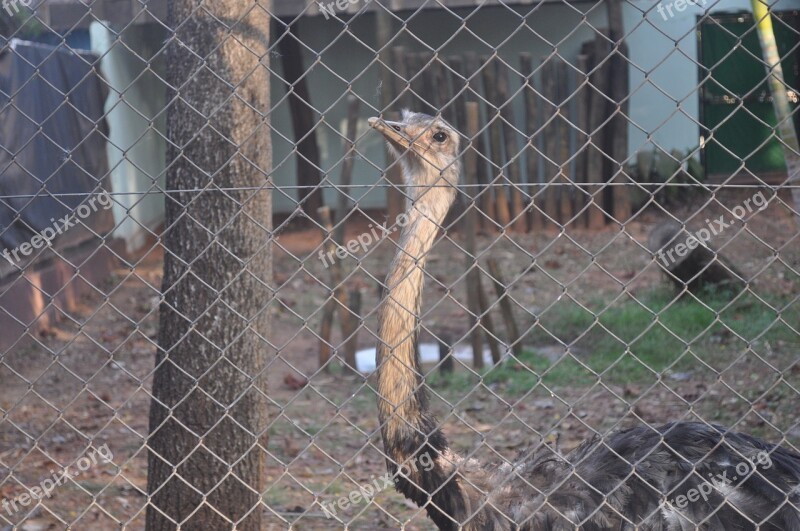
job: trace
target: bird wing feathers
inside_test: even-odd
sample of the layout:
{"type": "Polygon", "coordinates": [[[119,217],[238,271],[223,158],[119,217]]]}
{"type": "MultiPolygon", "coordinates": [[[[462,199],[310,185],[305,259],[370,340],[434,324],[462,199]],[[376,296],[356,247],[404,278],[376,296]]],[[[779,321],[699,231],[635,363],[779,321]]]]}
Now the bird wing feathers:
{"type": "Polygon", "coordinates": [[[567,456],[562,456],[547,446],[527,455],[515,466],[492,470],[493,488],[487,497],[488,505],[501,513],[494,520],[508,519],[509,524],[486,527],[482,529],[516,529],[520,531],[579,530],[588,531],[637,529],[651,531],[716,530],[749,530],[800,531],[800,456],[745,435],[698,423],[674,423],[655,428],[643,426],[588,441],[567,456]]]}

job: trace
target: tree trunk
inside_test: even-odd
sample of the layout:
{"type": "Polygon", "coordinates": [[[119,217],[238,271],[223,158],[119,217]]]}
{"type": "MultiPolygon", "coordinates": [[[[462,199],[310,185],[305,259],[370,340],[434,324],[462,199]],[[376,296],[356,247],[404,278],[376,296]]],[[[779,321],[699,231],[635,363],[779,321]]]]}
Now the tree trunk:
{"type": "Polygon", "coordinates": [[[272,268],[269,241],[271,226],[271,193],[267,187],[271,161],[268,55],[269,29],[268,0],[247,3],[236,0],[220,0],[210,3],[197,0],[174,0],[169,3],[169,26],[179,29],[169,45],[167,82],[173,87],[168,112],[169,166],[166,189],[177,190],[166,198],[166,227],[162,239],[165,250],[163,300],[160,310],[159,346],[153,382],[149,437],[147,530],[258,530],[262,529],[261,493],[265,490],[266,402],[265,372],[269,354],[267,320],[272,268]]]}

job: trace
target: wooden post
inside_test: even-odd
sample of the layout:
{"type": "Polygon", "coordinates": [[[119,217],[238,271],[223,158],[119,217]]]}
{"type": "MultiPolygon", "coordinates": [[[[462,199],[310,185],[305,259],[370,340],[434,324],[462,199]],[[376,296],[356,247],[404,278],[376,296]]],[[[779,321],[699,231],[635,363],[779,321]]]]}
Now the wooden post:
{"type": "Polygon", "coordinates": [[[450,374],[454,372],[455,365],[452,353],[452,338],[449,332],[443,331],[438,334],[437,341],[439,349],[439,361],[440,359],[439,368],[440,374],[450,374]]]}
{"type": "Polygon", "coordinates": [[[446,59],[454,100],[453,125],[461,131],[466,133],[466,108],[467,94],[465,88],[467,86],[464,74],[464,63],[462,58],[457,56],[453,56],[446,59]]]}
{"type": "Polygon", "coordinates": [[[287,26],[283,38],[279,40],[278,46],[285,80],[287,88],[290,113],[296,146],[297,176],[297,201],[308,219],[313,220],[317,211],[324,203],[320,186],[323,177],[321,167],[319,149],[315,132],[317,120],[316,116],[317,112],[312,105],[303,63],[303,58],[296,22],[286,21],[287,26]]]}
{"type": "Polygon", "coordinates": [[[408,72],[406,65],[405,58],[407,54],[405,48],[401,46],[396,46],[392,48],[391,58],[392,56],[392,69],[396,72],[395,83],[393,88],[394,94],[398,98],[397,105],[400,109],[410,108],[411,97],[410,86],[408,79],[408,72]]]}
{"type": "MultiPolygon", "coordinates": [[[[578,129],[576,136],[575,181],[579,183],[585,183],[587,179],[588,134],[589,128],[589,102],[591,94],[588,84],[589,58],[586,54],[579,54],[576,61],[577,73],[576,88],[577,92],[576,107],[576,117],[575,122],[578,129]]],[[[575,214],[580,213],[577,222],[579,226],[586,226],[588,221],[588,212],[586,208],[588,201],[587,189],[585,185],[576,186],[575,203],[575,214]]]]}
{"type": "MultiPolygon", "coordinates": [[[[391,51],[388,45],[395,33],[393,29],[392,17],[387,8],[379,3],[376,9],[376,41],[379,51],[378,58],[382,64],[379,68],[381,114],[387,115],[393,99],[393,76],[391,72],[385,65],[389,65],[391,60],[391,51]]],[[[384,151],[387,164],[386,178],[389,184],[386,195],[387,215],[389,223],[393,223],[399,215],[403,213],[405,208],[405,197],[403,193],[403,179],[401,165],[396,161],[390,162],[392,158],[388,151],[388,147],[384,147],[384,151]]]]}
{"type": "Polygon", "coordinates": [[[345,363],[355,374],[359,374],[356,361],[356,355],[358,340],[358,334],[361,323],[361,317],[362,295],[360,289],[351,289],[348,295],[348,299],[347,310],[348,318],[340,323],[342,335],[343,343],[342,349],[343,353],[342,357],[345,363]]]}
{"type": "Polygon", "coordinates": [[[498,299],[505,324],[506,331],[508,336],[508,343],[516,356],[519,357],[523,354],[523,348],[521,342],[521,337],[513,312],[510,300],[507,294],[507,287],[502,277],[497,261],[493,258],[489,258],[487,261],[489,272],[493,282],[498,299]]]}
{"type": "MultiPolygon", "coordinates": [[[[481,315],[481,324],[486,333],[486,341],[489,347],[493,365],[496,366],[501,362],[502,358],[499,347],[499,343],[490,312],[491,309],[488,303],[487,298],[482,286],[482,282],[478,282],[478,292],[481,315]]],[[[481,357],[482,360],[482,353],[480,353],[481,357]]]]}
{"type": "Polygon", "coordinates": [[[587,163],[588,189],[591,196],[589,211],[589,229],[597,230],[602,228],[605,224],[605,213],[603,209],[604,157],[603,152],[604,144],[605,121],[608,115],[607,111],[608,105],[606,97],[609,69],[607,65],[608,51],[610,47],[607,39],[603,34],[598,34],[594,42],[592,63],[593,71],[590,77],[592,87],[590,104],[589,131],[591,142],[588,153],[587,163]]]}
{"type": "Polygon", "coordinates": [[[449,75],[447,75],[448,70],[442,61],[437,55],[431,66],[433,84],[436,95],[436,106],[444,119],[450,123],[454,123],[454,111],[455,103],[453,99],[456,92],[449,89],[449,75]]]}
{"type": "Polygon", "coordinates": [[[607,6],[609,29],[609,36],[614,46],[610,60],[609,68],[610,72],[609,89],[609,94],[612,100],[613,115],[610,125],[610,143],[609,147],[612,172],[610,178],[612,185],[613,209],[613,218],[623,226],[631,217],[630,182],[625,172],[625,166],[628,156],[628,120],[627,116],[629,105],[628,95],[629,89],[629,68],[627,58],[627,46],[624,41],[624,27],[621,0],[607,0],[607,6]]]}
{"type": "MultiPolygon", "coordinates": [[[[335,304],[329,299],[325,304],[322,315],[319,335],[320,339],[318,354],[318,367],[325,372],[330,372],[330,367],[328,364],[333,351],[331,341],[335,308],[335,304]]],[[[326,245],[326,251],[330,250],[326,245]]]]}
{"type": "Polygon", "coordinates": [[[627,45],[622,41],[618,46],[617,52],[611,57],[611,92],[616,108],[616,113],[612,121],[613,134],[611,148],[611,155],[614,173],[612,177],[613,189],[613,207],[614,217],[619,223],[624,224],[632,217],[631,197],[632,183],[626,173],[626,163],[628,159],[628,110],[629,106],[628,91],[628,78],[627,45]]]}
{"type": "MultiPolygon", "coordinates": [[[[340,181],[340,194],[338,199],[336,217],[337,223],[335,228],[331,227],[332,222],[329,208],[325,207],[320,211],[320,219],[324,227],[323,238],[326,242],[327,256],[332,257],[331,270],[331,277],[334,288],[334,298],[339,302],[340,324],[343,341],[343,360],[353,371],[357,372],[355,357],[359,320],[355,318],[360,314],[360,291],[355,302],[352,291],[347,306],[341,306],[344,299],[344,275],[341,269],[341,264],[335,254],[336,247],[344,242],[346,233],[347,215],[350,208],[349,192],[355,160],[355,139],[357,132],[359,105],[359,99],[351,94],[348,98],[348,115],[345,139],[345,159],[343,163],[340,181]]],[[[338,305],[331,299],[326,304],[323,310],[320,338],[319,362],[321,367],[329,368],[325,363],[329,360],[331,353],[330,345],[334,313],[338,305]]]]}
{"type": "Polygon", "coordinates": [[[526,85],[524,91],[524,95],[526,122],[526,133],[528,137],[526,160],[527,182],[527,192],[530,197],[529,213],[531,231],[538,231],[542,229],[543,223],[540,201],[543,196],[539,185],[541,181],[539,173],[539,151],[537,135],[538,131],[538,96],[536,92],[533,74],[532,57],[530,53],[520,53],[521,72],[526,77],[526,85]]]}
{"type": "MultiPolygon", "coordinates": [[[[486,230],[495,230],[497,226],[493,196],[493,191],[489,184],[489,175],[487,170],[488,152],[483,131],[473,141],[477,150],[477,182],[482,185],[479,197],[481,215],[479,219],[480,225],[486,230]]],[[[477,54],[473,52],[466,52],[465,57],[466,78],[468,86],[467,101],[479,102],[481,93],[480,82],[480,64],[477,54]]]]}
{"type": "Polygon", "coordinates": [[[347,213],[350,209],[350,201],[349,196],[356,153],[355,148],[355,139],[357,132],[357,128],[359,108],[359,99],[351,94],[347,96],[348,106],[348,114],[345,139],[345,158],[342,165],[339,193],[336,216],[337,224],[334,230],[334,238],[335,242],[340,244],[344,242],[345,234],[347,213]]]}
{"type": "Polygon", "coordinates": [[[489,127],[491,161],[492,177],[489,185],[494,189],[497,218],[496,222],[502,227],[502,231],[508,231],[510,227],[511,216],[508,198],[505,190],[504,161],[502,143],[502,130],[497,91],[497,83],[495,71],[488,57],[483,57],[482,61],[484,65],[482,72],[485,93],[487,101],[487,120],[489,127]]]}
{"type": "Polygon", "coordinates": [[[500,110],[505,148],[507,158],[508,178],[510,182],[511,200],[511,216],[514,230],[519,233],[527,233],[527,221],[524,211],[522,191],[521,164],[521,153],[518,145],[513,108],[510,96],[508,68],[503,61],[497,60],[496,65],[497,87],[498,102],[501,107],[500,110]]]}
{"type": "Polygon", "coordinates": [[[330,358],[332,353],[331,342],[334,314],[338,310],[340,318],[340,326],[343,331],[349,328],[351,315],[348,307],[347,294],[344,287],[344,275],[342,269],[341,262],[336,254],[337,244],[332,237],[333,227],[331,215],[329,207],[325,206],[318,210],[319,219],[323,230],[323,239],[325,243],[326,255],[332,260],[329,265],[331,281],[332,296],[327,300],[323,309],[320,332],[319,363],[320,367],[329,368],[326,364],[330,358]]]}
{"type": "MultiPolygon", "coordinates": [[[[452,124],[460,131],[466,135],[467,131],[466,126],[466,94],[465,90],[466,84],[466,80],[463,76],[463,60],[459,57],[448,57],[445,63],[449,66],[446,72],[451,80],[452,88],[452,94],[454,98],[451,108],[452,110],[452,124]]],[[[460,218],[466,210],[465,197],[471,197],[470,204],[474,204],[476,196],[480,190],[473,189],[471,190],[466,190],[466,194],[458,194],[448,217],[460,218]]],[[[477,157],[472,164],[478,165],[477,157]]]]}
{"type": "Polygon", "coordinates": [[[436,115],[438,111],[438,94],[433,84],[432,75],[432,63],[434,56],[432,52],[424,52],[419,54],[419,77],[422,89],[420,93],[422,97],[422,104],[421,108],[424,113],[431,115],[436,115]]]}
{"type": "Polygon", "coordinates": [[[555,228],[559,220],[558,215],[558,184],[560,175],[558,165],[558,157],[557,96],[556,92],[557,74],[554,58],[543,58],[542,75],[542,92],[544,99],[543,107],[544,141],[544,181],[546,186],[544,193],[544,226],[548,229],[555,228]]]}
{"type": "Polygon", "coordinates": [[[557,116],[558,133],[557,142],[557,162],[559,166],[559,214],[562,225],[565,229],[573,217],[572,194],[572,188],[569,173],[570,164],[568,163],[570,148],[570,125],[568,121],[568,101],[569,97],[567,67],[564,61],[558,60],[556,64],[557,81],[556,86],[556,99],[558,103],[557,116]]]}
{"type": "Polygon", "coordinates": [[[408,108],[417,110],[422,109],[423,104],[421,96],[423,91],[423,83],[421,71],[420,56],[416,53],[407,53],[404,58],[405,68],[407,72],[409,86],[408,101],[408,108]]]}
{"type": "MultiPolygon", "coordinates": [[[[342,244],[345,238],[349,203],[348,193],[353,171],[359,107],[359,99],[353,95],[348,95],[348,117],[345,144],[345,159],[343,163],[340,181],[341,187],[337,205],[337,226],[333,228],[332,218],[329,207],[321,207],[318,212],[319,218],[323,228],[323,238],[327,255],[331,260],[331,280],[334,290],[333,297],[327,301],[323,310],[320,331],[319,366],[327,371],[329,367],[327,363],[332,353],[331,340],[334,316],[338,302],[340,313],[340,326],[343,338],[351,337],[357,331],[357,325],[352,313],[343,305],[345,297],[343,283],[344,277],[339,260],[335,253],[337,246],[342,244]]],[[[350,346],[355,344],[356,338],[352,342],[345,342],[345,362],[355,370],[355,350],[352,351],[351,360],[348,356],[350,346]]]]}
{"type": "MultiPolygon", "coordinates": [[[[477,174],[476,167],[477,153],[474,142],[465,153],[465,171],[464,175],[468,193],[473,199],[463,218],[463,225],[465,238],[466,262],[467,273],[466,278],[467,306],[470,322],[470,341],[473,353],[473,367],[479,370],[484,366],[482,353],[483,349],[482,330],[480,326],[480,320],[481,312],[478,292],[480,288],[480,278],[475,257],[476,248],[475,239],[477,225],[476,218],[476,206],[474,200],[476,189],[472,185],[477,182],[477,174]]],[[[477,102],[468,102],[466,106],[466,134],[469,139],[475,138],[479,129],[479,110],[477,102]]]]}

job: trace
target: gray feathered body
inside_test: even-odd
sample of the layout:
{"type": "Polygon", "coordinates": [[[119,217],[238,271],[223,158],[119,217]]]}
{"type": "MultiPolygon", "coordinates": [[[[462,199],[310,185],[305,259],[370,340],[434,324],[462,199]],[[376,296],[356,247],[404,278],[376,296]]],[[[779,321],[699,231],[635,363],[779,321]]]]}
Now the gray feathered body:
{"type": "Polygon", "coordinates": [[[394,475],[397,489],[421,506],[441,530],[487,531],[636,530],[648,531],[731,530],[800,531],[800,455],[754,438],[702,423],[675,423],[657,427],[641,426],[587,442],[565,457],[546,445],[521,454],[516,462],[485,466],[452,451],[429,407],[417,350],[417,335],[426,257],[454,198],[459,169],[458,136],[447,123],[422,114],[405,113],[403,123],[374,122],[388,138],[399,157],[401,147],[409,150],[402,163],[410,194],[410,205],[395,257],[386,280],[387,292],[379,314],[378,375],[378,408],[388,467],[394,475]]]}
{"type": "MultiPolygon", "coordinates": [[[[773,530],[800,531],[800,457],[746,435],[726,432],[724,428],[697,423],[674,423],[655,428],[643,426],[615,433],[606,438],[589,441],[563,459],[547,448],[526,456],[506,478],[494,473],[490,480],[515,525],[499,525],[498,529],[542,530],[642,530],[664,531],[703,530],[773,530]]],[[[490,524],[479,529],[493,529],[490,524]]]]}
{"type": "Polygon", "coordinates": [[[413,460],[419,466],[405,466],[406,474],[398,474],[397,488],[426,510],[441,530],[492,531],[640,530],[645,531],[729,530],[800,531],[800,456],[747,435],[700,423],[675,423],[657,427],[640,426],[588,441],[564,457],[548,446],[538,446],[535,451],[524,451],[512,465],[484,466],[451,453],[442,434],[434,428],[426,439],[419,438],[413,460]],[[436,462],[435,469],[426,472],[419,463],[436,462]]]}

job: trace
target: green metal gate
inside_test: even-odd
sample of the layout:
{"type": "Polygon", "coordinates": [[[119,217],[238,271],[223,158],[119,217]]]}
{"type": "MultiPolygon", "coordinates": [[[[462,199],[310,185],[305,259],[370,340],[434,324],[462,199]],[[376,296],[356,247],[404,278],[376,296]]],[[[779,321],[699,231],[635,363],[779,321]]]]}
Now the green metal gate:
{"type": "MultiPolygon", "coordinates": [[[[769,89],[765,79],[765,70],[758,37],[751,12],[710,15],[700,22],[700,43],[701,117],[705,141],[704,164],[707,175],[730,176],[743,168],[761,176],[776,173],[786,174],[783,151],[775,130],[776,121],[769,89]]],[[[785,79],[791,90],[789,96],[794,109],[797,103],[798,71],[797,51],[799,43],[797,30],[800,19],[797,11],[773,13],[774,29],[783,67],[785,79]]]]}

